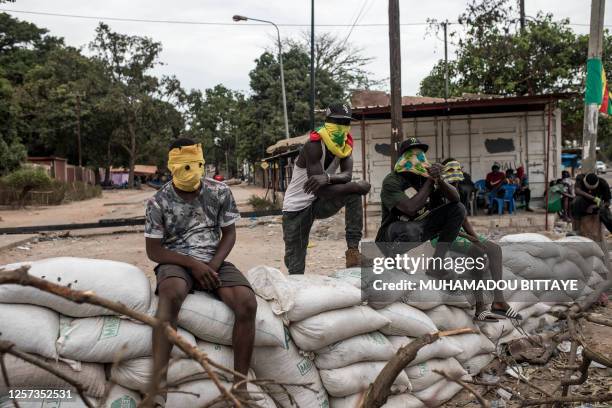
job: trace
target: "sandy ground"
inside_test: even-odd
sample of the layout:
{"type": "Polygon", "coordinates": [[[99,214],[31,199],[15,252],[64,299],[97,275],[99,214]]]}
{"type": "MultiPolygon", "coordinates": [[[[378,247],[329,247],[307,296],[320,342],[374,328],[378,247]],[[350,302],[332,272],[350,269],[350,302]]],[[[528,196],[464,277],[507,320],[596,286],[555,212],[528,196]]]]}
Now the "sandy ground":
{"type": "MultiPolygon", "coordinates": [[[[16,247],[0,251],[0,264],[41,259],[60,256],[73,256],[117,260],[134,264],[151,276],[154,265],[147,257],[145,251],[145,241],[141,227],[133,228],[126,227],[114,229],[114,233],[107,229],[72,231],[69,237],[61,233],[47,234],[16,247]]],[[[59,206],[47,207],[33,207],[23,210],[1,210],[1,227],[90,222],[103,218],[117,218],[142,216],[145,201],[154,193],[153,189],[148,188],[143,190],[118,190],[104,191],[103,197],[86,201],[59,206]]],[[[284,247],[280,217],[268,217],[259,220],[243,219],[237,225],[237,243],[228,259],[244,271],[258,265],[267,265],[286,271],[283,260],[284,247]]],[[[328,274],[344,266],[344,253],[346,246],[343,239],[337,239],[343,229],[342,216],[316,223],[313,229],[307,263],[307,273],[328,274]]],[[[264,195],[265,190],[250,186],[231,186],[234,196],[241,210],[252,210],[246,203],[251,194],[264,195]]]]}
{"type": "MultiPolygon", "coordinates": [[[[138,217],[143,215],[146,200],[154,194],[156,190],[145,185],[141,190],[103,190],[103,197],[56,206],[28,207],[24,209],[0,209],[0,228],[10,227],[44,225],[74,223],[96,222],[101,219],[138,217]]],[[[253,186],[231,186],[234,197],[241,211],[252,210],[247,201],[252,194],[264,196],[265,189],[253,186]]]]}

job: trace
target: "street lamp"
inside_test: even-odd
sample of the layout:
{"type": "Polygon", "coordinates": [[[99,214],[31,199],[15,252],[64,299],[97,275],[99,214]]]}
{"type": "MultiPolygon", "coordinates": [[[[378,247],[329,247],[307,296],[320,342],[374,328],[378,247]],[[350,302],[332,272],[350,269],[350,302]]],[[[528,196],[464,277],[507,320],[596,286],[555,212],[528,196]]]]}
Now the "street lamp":
{"type": "Polygon", "coordinates": [[[288,140],[289,136],[288,118],[287,111],[286,94],[285,90],[284,73],[282,54],[282,46],[280,36],[280,32],[278,26],[274,23],[270,21],[247,17],[239,15],[235,15],[231,18],[236,22],[245,21],[249,20],[271,24],[276,28],[277,34],[279,53],[280,70],[282,93],[283,105],[284,121],[286,137],[288,140]]]}

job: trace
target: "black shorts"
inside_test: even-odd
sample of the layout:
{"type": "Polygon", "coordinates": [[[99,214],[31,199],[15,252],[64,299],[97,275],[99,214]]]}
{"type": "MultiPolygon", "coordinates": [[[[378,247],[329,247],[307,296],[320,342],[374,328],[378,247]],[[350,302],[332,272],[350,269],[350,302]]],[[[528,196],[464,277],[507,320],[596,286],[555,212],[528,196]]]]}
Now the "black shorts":
{"type": "MultiPolygon", "coordinates": [[[[195,291],[206,291],[193,277],[190,269],[178,265],[170,264],[159,264],[155,269],[157,283],[155,292],[157,295],[159,284],[168,278],[175,277],[180,278],[186,281],[188,287],[189,293],[193,293],[195,291]]],[[[245,286],[252,289],[250,284],[244,275],[230,262],[224,261],[218,271],[219,279],[221,283],[220,287],[245,286]]]]}

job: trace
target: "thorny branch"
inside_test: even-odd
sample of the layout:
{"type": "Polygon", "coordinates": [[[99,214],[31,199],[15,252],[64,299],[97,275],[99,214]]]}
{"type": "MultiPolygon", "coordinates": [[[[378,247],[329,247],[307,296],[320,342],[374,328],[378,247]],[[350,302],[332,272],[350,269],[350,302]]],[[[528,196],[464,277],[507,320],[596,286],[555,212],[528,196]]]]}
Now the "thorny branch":
{"type": "Polygon", "coordinates": [[[446,379],[453,382],[457,383],[469,392],[474,395],[480,404],[482,406],[486,408],[490,408],[491,406],[490,402],[484,399],[484,397],[473,387],[469,384],[463,381],[459,378],[454,377],[441,370],[433,370],[433,372],[442,375],[446,379]]]}
{"type": "MultiPolygon", "coordinates": [[[[222,384],[212,367],[230,374],[237,378],[251,382],[244,375],[217,363],[213,361],[203,352],[186,341],[169,323],[160,321],[154,317],[134,310],[119,302],[112,301],[97,295],[92,291],[80,291],[65,287],[28,274],[29,266],[23,266],[13,270],[0,269],[0,284],[15,284],[34,287],[42,291],[54,294],[77,303],[86,303],[103,307],[116,313],[125,316],[153,327],[161,326],[170,342],[180,348],[186,355],[195,360],[201,365],[220,392],[222,399],[229,402],[233,407],[258,407],[249,399],[237,395],[222,384]]],[[[3,351],[10,353],[57,375],[50,367],[44,365],[37,359],[33,359],[29,356],[4,344],[7,349],[3,351]]],[[[60,373],[62,379],[71,384],[76,381],[60,373]]],[[[159,390],[159,384],[151,388],[159,390]]],[[[90,408],[94,407],[83,398],[90,408]]]]}

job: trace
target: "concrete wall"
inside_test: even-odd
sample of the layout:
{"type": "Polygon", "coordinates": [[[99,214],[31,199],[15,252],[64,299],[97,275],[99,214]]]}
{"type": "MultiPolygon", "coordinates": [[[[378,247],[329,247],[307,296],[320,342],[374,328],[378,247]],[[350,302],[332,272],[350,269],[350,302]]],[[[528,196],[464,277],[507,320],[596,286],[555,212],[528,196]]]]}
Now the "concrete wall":
{"type": "MultiPolygon", "coordinates": [[[[430,162],[441,161],[447,157],[453,157],[461,162],[465,171],[471,174],[474,181],[484,178],[494,162],[500,162],[503,168],[517,168],[523,163],[526,168],[533,197],[542,197],[545,192],[545,176],[546,144],[548,132],[548,110],[528,112],[408,118],[403,121],[404,138],[415,136],[430,146],[427,155],[430,162]]],[[[355,140],[354,149],[354,179],[365,178],[373,185],[367,200],[368,212],[379,212],[381,186],[383,178],[390,172],[389,139],[391,131],[390,120],[367,120],[363,123],[357,122],[352,125],[351,132],[355,140]],[[361,136],[365,132],[365,141],[361,136]],[[365,173],[363,168],[365,158],[365,173]]],[[[549,180],[560,177],[561,168],[561,113],[559,109],[554,109],[551,116],[550,125],[551,144],[550,153],[549,180]]]]}

